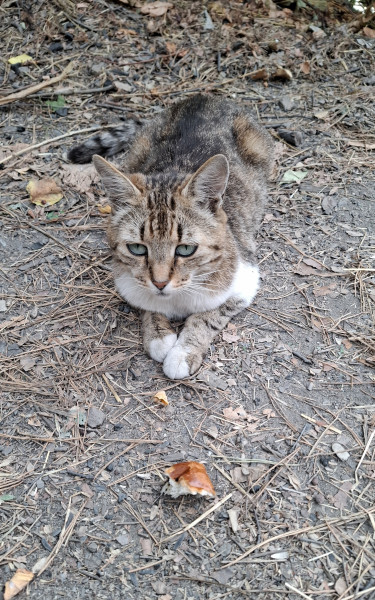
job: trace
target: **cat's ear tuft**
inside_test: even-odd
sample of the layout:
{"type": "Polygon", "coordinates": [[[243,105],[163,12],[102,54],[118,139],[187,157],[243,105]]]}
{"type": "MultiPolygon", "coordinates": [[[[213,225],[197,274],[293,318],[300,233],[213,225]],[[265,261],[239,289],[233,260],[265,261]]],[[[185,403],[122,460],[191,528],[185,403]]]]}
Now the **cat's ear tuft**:
{"type": "Polygon", "coordinates": [[[129,204],[136,204],[141,196],[141,191],[129,178],[124,175],[115,167],[99,155],[94,155],[92,160],[96,169],[102,180],[110,201],[114,207],[129,204]]]}
{"type": "Polygon", "coordinates": [[[223,154],[218,154],[207,160],[196,172],[187,183],[182,191],[185,196],[192,194],[198,202],[209,207],[214,213],[221,204],[228,180],[229,174],[229,166],[227,158],[223,154]]]}

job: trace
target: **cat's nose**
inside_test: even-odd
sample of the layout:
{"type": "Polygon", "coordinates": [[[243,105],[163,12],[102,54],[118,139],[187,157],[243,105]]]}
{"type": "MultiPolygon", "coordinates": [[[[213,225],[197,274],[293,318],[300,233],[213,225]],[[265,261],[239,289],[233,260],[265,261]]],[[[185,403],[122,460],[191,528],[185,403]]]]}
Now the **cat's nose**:
{"type": "Polygon", "coordinates": [[[170,281],[157,282],[159,281],[152,281],[152,283],[160,290],[162,290],[166,287],[169,282],[170,281]]]}

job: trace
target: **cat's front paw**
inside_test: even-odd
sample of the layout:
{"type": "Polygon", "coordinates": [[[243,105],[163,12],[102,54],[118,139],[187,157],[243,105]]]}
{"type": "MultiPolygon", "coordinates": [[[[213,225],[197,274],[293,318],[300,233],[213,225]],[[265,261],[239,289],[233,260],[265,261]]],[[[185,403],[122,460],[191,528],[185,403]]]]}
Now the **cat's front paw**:
{"type": "Polygon", "coordinates": [[[158,362],[163,362],[166,357],[177,341],[177,336],[175,333],[171,333],[159,338],[153,339],[149,344],[146,350],[152,359],[158,362]]]}
{"type": "Polygon", "coordinates": [[[188,377],[197,371],[201,364],[203,358],[193,353],[181,345],[176,344],[169,352],[166,357],[163,364],[163,370],[166,376],[171,379],[183,379],[188,377]]]}

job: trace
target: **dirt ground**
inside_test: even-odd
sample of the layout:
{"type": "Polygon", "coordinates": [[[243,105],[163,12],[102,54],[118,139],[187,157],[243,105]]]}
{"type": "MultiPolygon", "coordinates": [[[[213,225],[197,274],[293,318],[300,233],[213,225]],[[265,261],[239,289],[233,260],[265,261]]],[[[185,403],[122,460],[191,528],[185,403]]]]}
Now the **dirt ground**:
{"type": "Polygon", "coordinates": [[[221,598],[340,600],[375,599],[375,405],[374,401],[375,219],[373,171],[375,142],[375,40],[368,31],[255,2],[192,2],[177,0],[172,8],[159,3],[160,16],[152,16],[142,3],[105,0],[27,2],[4,0],[0,7],[1,82],[0,347],[0,573],[3,586],[20,568],[35,572],[35,580],[18,597],[54,599],[67,598],[191,600],[221,598]],[[148,119],[165,106],[195,91],[218,93],[250,106],[276,139],[277,165],[270,187],[270,201],[257,242],[263,284],[254,304],[234,320],[213,344],[199,374],[183,382],[171,382],[141,348],[139,314],[124,303],[114,289],[105,234],[107,201],[91,166],[73,166],[66,161],[66,150],[96,127],[132,118],[148,119]],[[191,496],[175,500],[161,495],[165,467],[183,460],[203,461],[218,493],[215,501],[191,496]],[[29,181],[52,178],[64,196],[54,205],[35,206],[25,188],[29,181]],[[157,390],[166,390],[170,406],[162,407],[152,399],[157,390]],[[28,62],[10,66],[8,58],[28,54],[28,62]],[[61,80],[46,86],[49,77],[61,80]],[[31,93],[28,88],[45,83],[31,93]]]}

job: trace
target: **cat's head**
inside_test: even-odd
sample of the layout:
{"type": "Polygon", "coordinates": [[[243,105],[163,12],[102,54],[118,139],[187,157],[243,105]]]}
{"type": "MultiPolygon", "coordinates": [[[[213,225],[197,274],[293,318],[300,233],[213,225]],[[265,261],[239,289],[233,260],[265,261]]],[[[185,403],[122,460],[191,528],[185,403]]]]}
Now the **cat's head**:
{"type": "Polygon", "coordinates": [[[221,205],[228,179],[229,169],[227,158],[221,154],[211,157],[194,174],[184,177],[172,172],[153,176],[134,174],[126,176],[100,156],[94,156],[93,160],[96,168],[101,177],[112,207],[109,231],[109,241],[117,261],[116,270],[132,276],[127,278],[134,291],[166,298],[181,292],[194,294],[195,292],[218,293],[230,274],[220,270],[230,258],[230,247],[226,239],[226,215],[221,205]]]}

